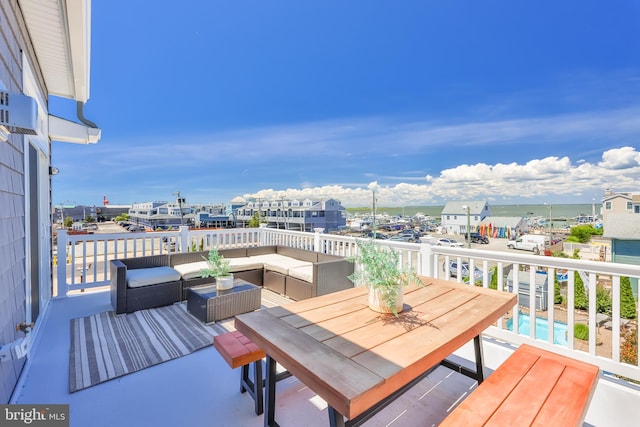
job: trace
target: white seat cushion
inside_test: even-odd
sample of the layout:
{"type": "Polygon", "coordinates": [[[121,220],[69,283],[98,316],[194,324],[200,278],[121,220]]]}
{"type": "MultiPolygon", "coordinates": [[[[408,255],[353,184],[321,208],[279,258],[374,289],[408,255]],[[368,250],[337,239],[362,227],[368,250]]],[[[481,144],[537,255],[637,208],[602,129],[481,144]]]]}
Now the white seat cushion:
{"type": "Polygon", "coordinates": [[[203,260],[189,263],[181,264],[174,266],[174,269],[180,273],[183,280],[188,280],[190,279],[202,277],[202,270],[208,267],[207,262],[203,260]]]}
{"type": "Polygon", "coordinates": [[[313,283],[313,264],[308,266],[303,266],[291,268],[290,267],[288,275],[292,277],[309,283],[313,283]]]}
{"type": "Polygon", "coordinates": [[[251,259],[255,257],[242,257],[240,258],[226,258],[229,262],[231,272],[239,272],[244,271],[264,268],[264,264],[261,260],[251,259]]]}
{"type": "Polygon", "coordinates": [[[311,266],[312,262],[298,260],[287,256],[276,254],[263,254],[265,255],[252,256],[250,258],[262,261],[265,269],[277,272],[286,275],[289,273],[289,269],[292,268],[307,266],[311,266]]]}
{"type": "Polygon", "coordinates": [[[176,281],[180,280],[181,276],[179,272],[172,268],[167,266],[163,266],[159,267],[153,267],[127,270],[126,277],[128,287],[133,288],[176,281]]]}

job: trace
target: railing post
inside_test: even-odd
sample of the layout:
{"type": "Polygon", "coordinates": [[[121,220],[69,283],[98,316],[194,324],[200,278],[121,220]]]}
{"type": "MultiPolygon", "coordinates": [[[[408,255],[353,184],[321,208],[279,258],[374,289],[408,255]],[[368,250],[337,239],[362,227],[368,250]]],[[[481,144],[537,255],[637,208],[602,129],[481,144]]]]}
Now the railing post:
{"type": "Polygon", "coordinates": [[[179,227],[180,237],[180,252],[189,252],[190,248],[189,247],[189,227],[187,226],[182,225],[179,227]]]}
{"type": "Polygon", "coordinates": [[[429,277],[435,277],[434,273],[433,264],[433,256],[432,245],[424,241],[421,241],[420,246],[421,262],[419,268],[418,274],[429,277]]]}
{"type": "Polygon", "coordinates": [[[321,248],[321,240],[320,235],[324,230],[324,228],[317,227],[319,228],[313,228],[314,232],[314,245],[313,250],[317,252],[324,252],[321,248]]]}
{"type": "Polygon", "coordinates": [[[66,229],[59,229],[56,231],[57,235],[57,296],[67,296],[67,280],[66,276],[67,272],[67,256],[68,234],[66,229]]]}
{"type": "Polygon", "coordinates": [[[260,223],[258,232],[259,234],[259,238],[260,246],[265,246],[267,245],[266,240],[266,234],[267,224],[265,223],[260,223]]]}

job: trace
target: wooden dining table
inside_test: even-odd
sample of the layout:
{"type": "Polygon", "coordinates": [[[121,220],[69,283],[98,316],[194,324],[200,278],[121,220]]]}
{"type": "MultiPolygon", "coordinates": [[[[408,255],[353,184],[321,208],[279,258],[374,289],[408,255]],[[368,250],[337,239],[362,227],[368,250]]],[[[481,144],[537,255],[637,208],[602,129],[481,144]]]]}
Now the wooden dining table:
{"type": "Polygon", "coordinates": [[[368,308],[368,288],[359,287],[237,316],[234,327],[266,352],[267,359],[264,421],[266,426],[278,426],[275,419],[276,379],[276,361],[328,403],[330,426],[359,425],[438,366],[442,364],[481,381],[484,377],[480,334],[516,304],[516,295],[509,293],[437,279],[421,277],[424,286],[404,287],[404,309],[397,317],[392,314],[380,314],[368,308]],[[475,372],[445,359],[470,340],[474,341],[476,361],[475,372]]]}

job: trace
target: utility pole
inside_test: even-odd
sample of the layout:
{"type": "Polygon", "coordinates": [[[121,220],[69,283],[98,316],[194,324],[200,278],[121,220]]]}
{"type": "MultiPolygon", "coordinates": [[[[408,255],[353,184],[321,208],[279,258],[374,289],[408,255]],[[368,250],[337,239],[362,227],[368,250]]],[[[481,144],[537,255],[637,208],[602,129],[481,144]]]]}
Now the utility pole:
{"type": "Polygon", "coordinates": [[[185,199],[181,197],[180,192],[181,191],[176,191],[178,192],[172,193],[177,196],[177,201],[179,208],[180,213],[180,217],[181,225],[184,225],[184,214],[182,208],[182,203],[184,203],[185,199]]]}
{"type": "Polygon", "coordinates": [[[378,189],[378,185],[377,181],[376,181],[369,183],[368,187],[372,192],[372,206],[373,222],[372,226],[373,230],[373,237],[375,240],[376,236],[377,227],[376,220],[376,190],[378,189]]]}
{"type": "Polygon", "coordinates": [[[467,238],[468,248],[471,248],[470,228],[470,206],[466,205],[463,205],[462,207],[465,211],[466,209],[467,223],[466,230],[467,238]]]}
{"type": "Polygon", "coordinates": [[[549,205],[549,234],[550,240],[549,244],[552,245],[552,239],[553,241],[552,234],[552,207],[553,206],[549,205]]]}

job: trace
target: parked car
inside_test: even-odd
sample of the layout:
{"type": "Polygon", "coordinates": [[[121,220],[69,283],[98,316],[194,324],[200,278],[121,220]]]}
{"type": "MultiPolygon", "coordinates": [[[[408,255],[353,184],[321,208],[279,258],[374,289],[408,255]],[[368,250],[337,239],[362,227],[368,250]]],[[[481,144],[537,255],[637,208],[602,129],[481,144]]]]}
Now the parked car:
{"type": "Polygon", "coordinates": [[[82,229],[85,230],[98,230],[98,225],[94,223],[83,223],[82,225],[82,229]]]}
{"type": "Polygon", "coordinates": [[[549,236],[543,235],[533,235],[527,234],[519,237],[515,240],[510,240],[507,244],[508,249],[515,249],[531,251],[535,254],[539,254],[547,249],[550,249],[550,241],[549,236]]]}
{"type": "Polygon", "coordinates": [[[470,233],[470,239],[472,243],[487,244],[489,243],[489,238],[478,233],[470,233]]]}
{"type": "MultiPolygon", "coordinates": [[[[451,261],[449,264],[449,273],[451,277],[457,277],[458,271],[458,263],[455,261],[451,261]]],[[[462,262],[460,265],[461,274],[463,278],[468,278],[470,275],[469,264],[466,262],[462,262]]],[[[481,280],[483,276],[483,272],[478,268],[474,266],[474,281],[481,280]]],[[[445,270],[445,264],[443,264],[443,270],[445,270]]]]}
{"type": "Polygon", "coordinates": [[[392,236],[387,240],[392,241],[410,242],[412,243],[417,241],[416,239],[409,235],[399,234],[392,236]]]}
{"type": "Polygon", "coordinates": [[[132,225],[128,227],[127,226],[127,231],[132,232],[142,232],[146,231],[144,227],[136,225],[132,225]]]}
{"type": "Polygon", "coordinates": [[[405,229],[400,232],[400,235],[409,237],[415,241],[417,241],[421,236],[422,238],[422,234],[420,231],[413,229],[405,229]]]}
{"type": "Polygon", "coordinates": [[[454,239],[444,238],[438,238],[435,244],[438,246],[461,247],[464,247],[464,244],[454,239]]]}
{"type": "Polygon", "coordinates": [[[383,240],[389,239],[388,238],[388,236],[380,232],[368,232],[365,236],[365,237],[378,239],[383,240]]]}

